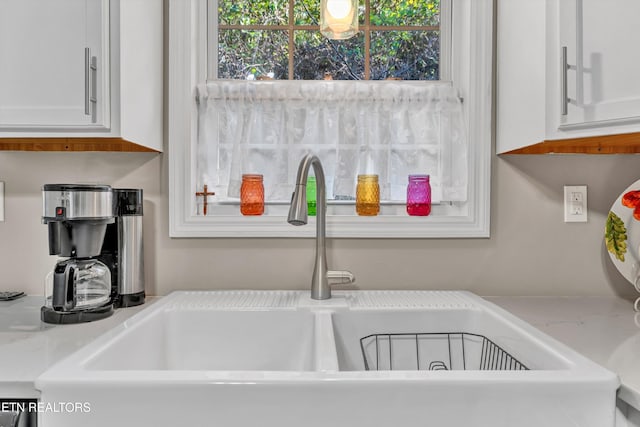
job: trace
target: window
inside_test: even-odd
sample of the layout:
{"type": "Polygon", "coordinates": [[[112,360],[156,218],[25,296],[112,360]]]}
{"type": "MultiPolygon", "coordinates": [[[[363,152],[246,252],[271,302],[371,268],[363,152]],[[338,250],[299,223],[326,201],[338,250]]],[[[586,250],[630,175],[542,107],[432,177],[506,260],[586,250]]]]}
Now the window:
{"type": "Polygon", "coordinates": [[[319,32],[319,0],[292,0],[239,2],[235,0],[209,0],[210,17],[218,26],[210,25],[210,41],[218,41],[211,44],[211,58],[209,75],[213,78],[238,79],[266,78],[315,80],[329,78],[340,80],[380,80],[390,78],[408,80],[439,80],[441,20],[445,31],[449,31],[449,0],[432,0],[366,0],[360,9],[359,33],[355,37],[342,41],[327,40],[319,32]]]}
{"type": "MultiPolygon", "coordinates": [[[[443,55],[438,60],[438,76],[448,76],[453,85],[464,100],[463,107],[469,139],[469,185],[468,198],[461,202],[444,202],[434,207],[429,217],[408,217],[401,206],[389,207],[389,214],[366,218],[354,216],[352,206],[335,203],[327,220],[327,235],[334,237],[487,237],[489,232],[489,193],[491,141],[492,0],[452,0],[449,38],[440,27],[439,44],[452,47],[441,50],[450,54],[445,60],[443,55]]],[[[251,218],[240,216],[237,206],[220,204],[215,215],[197,215],[196,191],[203,191],[198,186],[198,112],[196,100],[200,89],[204,86],[212,64],[219,64],[218,49],[211,50],[206,0],[170,0],[169,32],[169,113],[170,235],[174,237],[298,237],[315,235],[315,226],[293,227],[286,223],[287,201],[275,201],[269,207],[270,214],[251,218]]],[[[241,28],[221,28],[226,31],[255,31],[241,28]]],[[[270,65],[255,74],[274,72],[270,65]]],[[[313,29],[302,30],[309,36],[314,34],[313,29]]],[[[412,85],[412,82],[390,82],[394,84],[412,85]]],[[[290,58],[287,58],[287,77],[289,73],[290,58]]],[[[298,31],[289,28],[276,31],[298,31]]],[[[307,82],[322,85],[328,82],[307,82]]]]}

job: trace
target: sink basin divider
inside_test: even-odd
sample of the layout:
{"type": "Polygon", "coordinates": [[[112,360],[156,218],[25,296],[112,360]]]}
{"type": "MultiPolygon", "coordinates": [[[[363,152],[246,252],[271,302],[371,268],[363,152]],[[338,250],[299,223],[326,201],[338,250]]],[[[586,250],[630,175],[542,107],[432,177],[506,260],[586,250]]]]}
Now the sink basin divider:
{"type": "Polygon", "coordinates": [[[315,339],[314,348],[316,365],[314,370],[324,372],[335,372],[339,370],[337,351],[334,334],[332,318],[333,310],[321,310],[315,312],[315,339]]]}

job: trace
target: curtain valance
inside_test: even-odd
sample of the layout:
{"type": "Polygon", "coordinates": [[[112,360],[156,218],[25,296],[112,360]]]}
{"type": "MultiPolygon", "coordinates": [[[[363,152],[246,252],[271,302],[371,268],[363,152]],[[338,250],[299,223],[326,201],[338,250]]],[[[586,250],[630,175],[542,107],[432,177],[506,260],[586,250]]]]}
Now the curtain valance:
{"type": "Polygon", "coordinates": [[[198,87],[197,185],[202,188],[205,184],[216,192],[216,198],[222,200],[238,198],[242,174],[257,173],[264,175],[266,201],[290,201],[299,160],[309,152],[318,155],[323,163],[328,183],[327,194],[332,199],[354,199],[357,174],[379,174],[382,200],[405,200],[408,174],[430,174],[434,201],[465,201],[467,197],[468,165],[468,143],[462,105],[456,89],[446,82],[346,81],[226,81],[219,80],[198,87]]]}

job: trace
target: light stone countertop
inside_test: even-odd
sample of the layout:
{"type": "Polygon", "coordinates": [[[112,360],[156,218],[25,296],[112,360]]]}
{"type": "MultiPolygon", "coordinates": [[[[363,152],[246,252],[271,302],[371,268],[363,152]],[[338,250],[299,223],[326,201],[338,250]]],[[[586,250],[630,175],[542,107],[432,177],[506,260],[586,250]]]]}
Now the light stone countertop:
{"type": "MultiPolygon", "coordinates": [[[[484,297],[620,376],[622,384],[618,396],[635,408],[640,410],[640,314],[634,313],[632,302],[614,297],[484,297]]],[[[50,325],[40,322],[40,309],[44,298],[37,296],[29,296],[10,302],[0,302],[0,398],[38,398],[38,393],[34,388],[34,382],[37,377],[55,363],[85,345],[104,332],[121,323],[160,298],[148,298],[146,303],[141,306],[116,310],[113,316],[99,321],[74,325],[50,325]]]]}
{"type": "Polygon", "coordinates": [[[70,325],[50,325],[40,321],[40,309],[44,302],[43,296],[27,296],[13,301],[0,301],[0,398],[39,398],[39,392],[34,389],[34,380],[52,365],[87,344],[98,336],[124,321],[153,302],[154,298],[148,298],[146,303],[136,307],[116,309],[113,315],[108,318],[93,322],[70,325]]]}
{"type": "Polygon", "coordinates": [[[485,297],[485,298],[529,323],[543,332],[556,339],[597,363],[618,374],[622,382],[617,396],[640,411],[640,313],[636,313],[633,308],[633,302],[613,297],[485,297]]]}

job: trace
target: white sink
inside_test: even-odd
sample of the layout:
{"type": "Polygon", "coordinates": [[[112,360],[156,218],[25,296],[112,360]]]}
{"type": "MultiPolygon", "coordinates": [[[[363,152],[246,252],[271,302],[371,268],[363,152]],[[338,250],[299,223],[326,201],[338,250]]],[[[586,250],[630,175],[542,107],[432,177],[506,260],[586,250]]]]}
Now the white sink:
{"type": "Polygon", "coordinates": [[[487,301],[467,292],[403,291],[336,292],[330,301],[312,301],[304,291],[216,291],[208,292],[174,292],[45,372],[36,382],[43,402],[89,402],[90,411],[46,412],[40,415],[45,427],[68,426],[136,426],[188,425],[193,426],[404,426],[427,425],[447,426],[538,427],[614,427],[616,376],[487,301]]]}
{"type": "Polygon", "coordinates": [[[309,312],[283,311],[241,311],[185,310],[168,309],[157,311],[145,321],[136,324],[88,362],[86,368],[92,371],[108,370],[112,371],[185,370],[230,371],[244,370],[253,371],[306,371],[314,369],[313,351],[314,333],[314,316],[309,312]]]}
{"type": "Polygon", "coordinates": [[[523,333],[513,326],[485,310],[448,308],[439,310],[377,310],[336,312],[333,316],[334,331],[340,370],[347,371],[380,370],[464,370],[468,371],[495,370],[511,371],[518,370],[557,370],[570,368],[568,362],[542,343],[523,333]]]}

